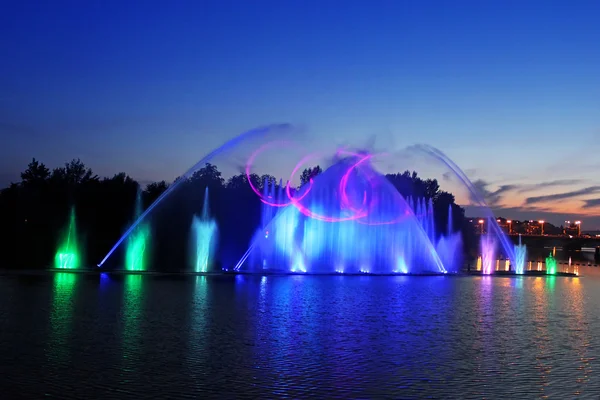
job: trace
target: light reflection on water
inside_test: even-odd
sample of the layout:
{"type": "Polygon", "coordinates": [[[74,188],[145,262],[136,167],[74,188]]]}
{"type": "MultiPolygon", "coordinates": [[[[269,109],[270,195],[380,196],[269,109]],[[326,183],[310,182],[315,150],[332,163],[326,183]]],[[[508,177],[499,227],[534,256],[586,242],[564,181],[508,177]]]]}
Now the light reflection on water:
{"type": "Polygon", "coordinates": [[[416,398],[425,397],[484,398],[583,397],[600,392],[600,378],[593,373],[598,369],[600,342],[596,333],[600,328],[600,279],[593,276],[581,278],[545,277],[418,277],[204,276],[176,277],[144,275],[96,276],[61,273],[35,276],[0,276],[0,364],[11,365],[9,374],[0,375],[0,385],[19,397],[38,398],[45,394],[68,398],[241,398],[416,398]]]}
{"type": "Polygon", "coordinates": [[[548,312],[553,308],[548,302],[550,282],[545,279],[547,277],[535,277],[531,293],[533,297],[532,311],[533,315],[532,323],[534,328],[533,345],[537,348],[536,361],[535,367],[540,376],[538,387],[540,391],[540,396],[547,396],[547,387],[549,384],[549,375],[553,365],[549,363],[551,356],[550,339],[548,331],[548,312]]]}
{"type": "Polygon", "coordinates": [[[121,312],[121,320],[123,324],[122,333],[122,383],[124,384],[135,378],[140,366],[140,353],[141,349],[140,344],[146,339],[143,335],[140,325],[144,316],[143,312],[144,286],[144,278],[142,275],[133,274],[124,276],[123,295],[123,306],[121,312]]]}
{"type": "Polygon", "coordinates": [[[198,276],[193,279],[193,287],[190,314],[190,322],[186,328],[189,334],[188,345],[189,349],[186,353],[186,366],[195,374],[195,379],[202,380],[210,379],[210,375],[206,369],[196,369],[196,365],[202,365],[207,363],[207,353],[206,349],[210,344],[210,339],[208,333],[209,326],[208,320],[211,304],[208,291],[209,287],[206,276],[198,276]]]}
{"type": "Polygon", "coordinates": [[[71,349],[69,343],[72,335],[73,314],[75,303],[75,286],[79,277],[78,275],[70,273],[59,273],[54,274],[52,296],[52,301],[51,308],[49,313],[50,319],[49,327],[50,329],[47,348],[47,356],[50,364],[63,366],[68,363],[70,356],[71,349]]]}

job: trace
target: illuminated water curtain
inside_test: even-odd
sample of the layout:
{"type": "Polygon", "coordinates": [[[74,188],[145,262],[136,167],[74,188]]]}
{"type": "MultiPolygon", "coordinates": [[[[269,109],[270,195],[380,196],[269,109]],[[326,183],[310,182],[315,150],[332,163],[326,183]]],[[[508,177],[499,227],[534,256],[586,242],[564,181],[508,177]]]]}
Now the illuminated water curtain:
{"type": "MultiPolygon", "coordinates": [[[[373,168],[371,154],[338,151],[335,163],[323,173],[315,177],[297,190],[289,184],[266,182],[259,188],[253,186],[249,170],[262,149],[258,149],[251,157],[246,166],[248,181],[263,203],[262,222],[248,249],[234,269],[248,271],[275,270],[304,273],[437,273],[460,270],[463,252],[461,234],[453,230],[451,208],[448,219],[449,231],[436,228],[433,207],[432,201],[416,195],[403,197],[387,179],[373,168]]],[[[145,270],[150,230],[144,219],[154,208],[211,159],[252,139],[260,139],[263,144],[267,134],[281,141],[284,136],[297,131],[287,124],[280,124],[248,131],[209,153],[187,171],[164,192],[143,212],[135,212],[138,217],[100,262],[98,266],[102,266],[121,244],[126,244],[126,269],[145,270]]],[[[482,242],[482,269],[487,273],[492,273],[496,242],[518,272],[524,269],[524,263],[518,263],[518,251],[501,229],[489,208],[475,186],[460,168],[442,152],[430,146],[420,145],[410,148],[426,154],[449,169],[463,186],[468,189],[470,196],[485,214],[494,237],[482,242]]],[[[194,270],[200,272],[209,270],[218,235],[217,225],[203,211],[203,216],[192,218],[190,262],[194,270]]],[[[303,161],[291,173],[291,182],[303,161]]]]}
{"type": "Polygon", "coordinates": [[[55,267],[62,269],[75,269],[80,267],[80,252],[78,247],[75,211],[73,207],[70,212],[68,226],[58,250],[55,255],[55,267]]]}
{"type": "Polygon", "coordinates": [[[555,275],[557,272],[557,261],[555,257],[554,257],[552,253],[550,253],[548,257],[547,257],[545,261],[546,267],[546,274],[551,275],[555,275]]]}
{"type": "Polygon", "coordinates": [[[520,275],[524,274],[525,270],[526,260],[526,245],[522,244],[520,233],[519,236],[519,244],[515,246],[514,252],[515,254],[515,272],[520,275]]]}
{"type": "Polygon", "coordinates": [[[212,264],[212,262],[216,248],[218,237],[218,229],[216,221],[210,217],[209,204],[209,193],[208,188],[205,189],[204,202],[201,217],[193,216],[191,231],[190,259],[192,263],[192,267],[195,272],[207,272],[212,264]]]}
{"type": "MultiPolygon", "coordinates": [[[[443,273],[457,271],[461,264],[462,252],[462,241],[460,233],[452,230],[451,211],[449,218],[449,231],[436,233],[432,201],[421,198],[404,198],[392,184],[372,167],[370,161],[373,156],[369,154],[343,152],[330,168],[293,193],[289,183],[284,186],[265,181],[262,191],[250,184],[263,203],[262,224],[255,236],[248,251],[236,266],[235,270],[259,271],[264,270],[301,273],[443,273]]],[[[245,171],[250,175],[250,162],[245,171]]],[[[300,165],[292,173],[291,181],[300,165]]]]}
{"type": "MultiPolygon", "coordinates": [[[[135,228],[127,239],[126,248],[125,269],[131,271],[143,271],[147,269],[148,252],[147,251],[151,234],[150,227],[147,222],[143,222],[135,228]]],[[[141,189],[138,189],[135,206],[135,218],[138,219],[142,212],[142,196],[141,189]]]]}
{"type": "Polygon", "coordinates": [[[481,242],[482,264],[482,272],[486,275],[491,274],[494,270],[494,266],[496,262],[495,255],[496,243],[493,236],[489,233],[481,236],[481,242]]]}

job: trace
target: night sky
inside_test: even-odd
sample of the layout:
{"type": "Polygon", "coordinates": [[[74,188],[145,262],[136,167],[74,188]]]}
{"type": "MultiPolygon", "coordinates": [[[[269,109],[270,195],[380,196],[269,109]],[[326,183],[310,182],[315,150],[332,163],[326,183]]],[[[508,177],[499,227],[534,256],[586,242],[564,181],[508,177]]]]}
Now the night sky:
{"type": "MultiPolygon", "coordinates": [[[[0,20],[0,187],[19,180],[19,174],[34,156],[52,168],[78,156],[100,176],[124,171],[142,182],[172,180],[214,148],[252,127],[282,122],[306,126],[309,137],[304,144],[309,148],[333,148],[341,143],[364,146],[375,138],[375,147],[396,151],[418,142],[433,145],[448,154],[484,192],[498,214],[510,218],[542,218],[558,223],[581,214],[587,229],[600,227],[600,178],[597,180],[600,127],[600,1],[428,1],[378,0],[180,1],[3,1],[0,20]]],[[[427,161],[412,160],[420,174],[437,178],[465,204],[468,198],[427,161]]],[[[286,178],[289,167],[272,162],[268,172],[286,178]]],[[[413,167],[406,159],[398,165],[413,167]]]]}

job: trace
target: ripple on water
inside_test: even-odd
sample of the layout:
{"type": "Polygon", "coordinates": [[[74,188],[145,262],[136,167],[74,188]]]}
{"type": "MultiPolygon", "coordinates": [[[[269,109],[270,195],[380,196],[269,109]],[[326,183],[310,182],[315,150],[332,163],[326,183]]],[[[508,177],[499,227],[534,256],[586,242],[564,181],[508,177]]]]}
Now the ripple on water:
{"type": "Polygon", "coordinates": [[[156,398],[332,398],[567,398],[593,396],[600,392],[598,353],[600,282],[594,278],[557,279],[550,288],[542,278],[523,278],[517,286],[512,279],[459,278],[329,277],[279,277],[257,278],[121,276],[102,281],[86,276],[52,274],[36,276],[0,276],[0,362],[5,372],[0,375],[0,385],[11,398],[51,396],[68,399],[85,398],[121,399],[156,398]]]}

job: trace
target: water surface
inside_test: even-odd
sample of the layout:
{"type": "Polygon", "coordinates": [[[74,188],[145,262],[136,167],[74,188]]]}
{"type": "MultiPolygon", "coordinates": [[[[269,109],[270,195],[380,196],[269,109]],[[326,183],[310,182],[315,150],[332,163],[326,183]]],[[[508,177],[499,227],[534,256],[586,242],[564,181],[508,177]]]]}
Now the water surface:
{"type": "Polygon", "coordinates": [[[600,279],[593,276],[566,278],[302,276],[233,276],[99,275],[60,273],[10,274],[0,276],[0,386],[10,398],[39,398],[44,395],[65,398],[137,399],[142,398],[424,398],[568,398],[592,396],[600,394],[600,339],[600,279]]]}

